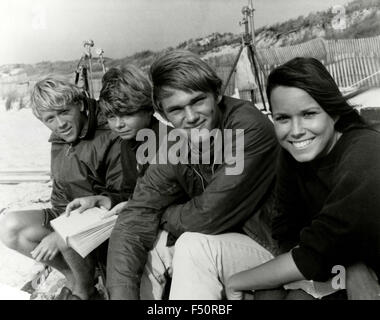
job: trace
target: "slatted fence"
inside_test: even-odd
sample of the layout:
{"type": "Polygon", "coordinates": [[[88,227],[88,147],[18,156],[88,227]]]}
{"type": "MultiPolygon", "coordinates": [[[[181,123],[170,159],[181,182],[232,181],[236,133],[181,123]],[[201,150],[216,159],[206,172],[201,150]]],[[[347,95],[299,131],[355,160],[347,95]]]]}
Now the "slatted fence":
{"type": "MultiPolygon", "coordinates": [[[[261,66],[259,74],[260,81],[265,87],[267,75],[276,67],[298,56],[318,58],[325,65],[337,83],[339,87],[346,88],[355,85],[371,87],[380,87],[380,36],[375,37],[359,39],[329,40],[320,39],[314,39],[305,43],[284,47],[274,47],[257,50],[256,56],[258,57],[261,66]]],[[[232,56],[228,59],[224,58],[219,66],[217,58],[211,59],[211,63],[220,77],[225,81],[233,65],[234,57],[232,56]]],[[[231,95],[235,92],[234,75],[233,75],[227,87],[226,92],[227,95],[231,95]]],[[[240,91],[241,98],[251,100],[251,91],[240,91]]],[[[261,100],[258,88],[253,91],[255,102],[261,100]]]]}

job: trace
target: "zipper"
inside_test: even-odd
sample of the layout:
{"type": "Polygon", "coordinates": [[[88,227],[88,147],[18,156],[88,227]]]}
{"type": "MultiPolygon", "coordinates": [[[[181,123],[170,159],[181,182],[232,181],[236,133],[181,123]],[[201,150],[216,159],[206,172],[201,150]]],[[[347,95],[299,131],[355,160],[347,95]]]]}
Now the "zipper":
{"type": "Polygon", "coordinates": [[[66,151],[65,156],[69,156],[70,150],[71,152],[72,144],[70,144],[66,151]]]}
{"type": "Polygon", "coordinates": [[[202,185],[203,191],[205,191],[204,179],[202,175],[193,167],[192,168],[196,174],[200,177],[202,185]]]}

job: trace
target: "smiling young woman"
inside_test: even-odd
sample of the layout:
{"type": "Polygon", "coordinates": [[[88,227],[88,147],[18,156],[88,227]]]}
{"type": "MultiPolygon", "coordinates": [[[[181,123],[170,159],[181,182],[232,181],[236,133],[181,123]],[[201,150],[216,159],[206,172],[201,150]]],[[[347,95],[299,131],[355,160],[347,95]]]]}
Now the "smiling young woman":
{"type": "Polygon", "coordinates": [[[376,289],[380,288],[371,272],[363,272],[364,268],[351,268],[358,263],[380,275],[380,198],[378,192],[380,185],[380,134],[368,126],[365,122],[343,97],[333,79],[324,66],[318,60],[311,58],[296,58],[272,71],[268,78],[267,95],[271,106],[277,139],[282,147],[277,168],[276,205],[279,213],[273,224],[272,236],[279,241],[282,254],[261,266],[236,274],[229,279],[228,285],[231,290],[254,290],[275,288],[298,280],[297,285],[292,284],[292,288],[300,288],[319,298],[334,292],[330,281],[330,289],[319,290],[312,282],[311,291],[308,282],[299,280],[327,281],[333,277],[334,266],[344,266],[348,272],[355,272],[355,279],[372,277],[376,289]]]}
{"type": "Polygon", "coordinates": [[[334,129],[335,123],[339,116],[331,117],[306,91],[296,87],[278,86],[272,90],[271,97],[271,103],[275,129],[278,140],[282,147],[290,153],[296,161],[301,162],[311,161],[329,153],[342,134],[334,129]]]}

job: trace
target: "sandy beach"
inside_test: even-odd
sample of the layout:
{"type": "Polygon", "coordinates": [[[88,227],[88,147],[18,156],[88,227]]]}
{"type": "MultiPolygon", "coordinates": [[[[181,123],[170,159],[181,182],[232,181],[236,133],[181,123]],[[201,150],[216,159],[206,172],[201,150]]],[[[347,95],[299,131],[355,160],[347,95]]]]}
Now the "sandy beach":
{"type": "MultiPolygon", "coordinates": [[[[44,170],[49,171],[50,161],[50,144],[48,143],[49,131],[41,122],[34,117],[30,109],[5,111],[4,101],[0,100],[0,171],[17,170],[44,170]]],[[[0,184],[0,212],[4,213],[10,210],[29,208],[40,208],[47,205],[50,196],[51,188],[51,183],[22,183],[20,184],[0,184]]],[[[8,297],[5,293],[7,287],[16,288],[21,288],[26,282],[30,280],[36,272],[42,268],[42,265],[18,253],[7,248],[0,242],[0,298],[8,297]]],[[[8,296],[14,298],[18,296],[10,290],[8,296]]]]}

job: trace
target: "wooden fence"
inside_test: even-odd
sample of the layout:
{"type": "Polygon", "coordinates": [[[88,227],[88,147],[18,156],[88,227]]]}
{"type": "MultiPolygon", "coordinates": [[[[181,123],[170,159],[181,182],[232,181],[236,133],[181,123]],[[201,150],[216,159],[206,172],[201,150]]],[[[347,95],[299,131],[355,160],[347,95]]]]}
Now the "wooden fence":
{"type": "MultiPolygon", "coordinates": [[[[275,47],[257,50],[257,56],[260,62],[262,68],[259,74],[260,81],[265,87],[267,75],[276,67],[298,56],[318,58],[325,65],[337,83],[339,87],[346,88],[355,85],[371,87],[380,87],[380,36],[371,38],[340,40],[330,40],[316,39],[297,45],[285,47],[275,47]]],[[[228,60],[224,59],[219,67],[217,59],[213,59],[211,63],[220,77],[225,81],[232,67],[234,58],[233,57],[228,60]],[[230,61],[229,66],[225,61],[230,61]]],[[[232,95],[235,90],[234,84],[235,80],[234,73],[226,89],[226,95],[232,95]]],[[[251,100],[251,91],[240,91],[241,98],[251,100]]],[[[253,91],[255,103],[261,100],[258,88],[253,91]]]]}
{"type": "MultiPolygon", "coordinates": [[[[260,61],[261,69],[259,76],[260,81],[265,87],[267,75],[276,67],[297,56],[313,57],[322,61],[334,78],[339,87],[345,88],[353,85],[359,82],[359,86],[380,87],[380,73],[373,75],[380,70],[380,36],[376,37],[359,39],[329,40],[325,40],[320,38],[311,40],[301,44],[284,47],[274,47],[263,49],[258,49],[256,55],[260,61]]],[[[207,60],[214,68],[223,81],[226,81],[235,59],[233,54],[223,56],[214,57],[207,60]]],[[[0,96],[4,97],[10,92],[17,92],[19,97],[23,97],[34,82],[24,82],[2,83],[0,80],[0,96]]],[[[226,95],[232,95],[235,91],[235,75],[233,74],[226,89],[226,95]]],[[[95,96],[97,99],[101,86],[100,79],[94,79],[93,83],[95,96]]],[[[240,97],[244,99],[251,100],[251,91],[240,91],[240,97]]],[[[259,90],[255,89],[253,92],[255,103],[261,100],[259,90]]]]}

